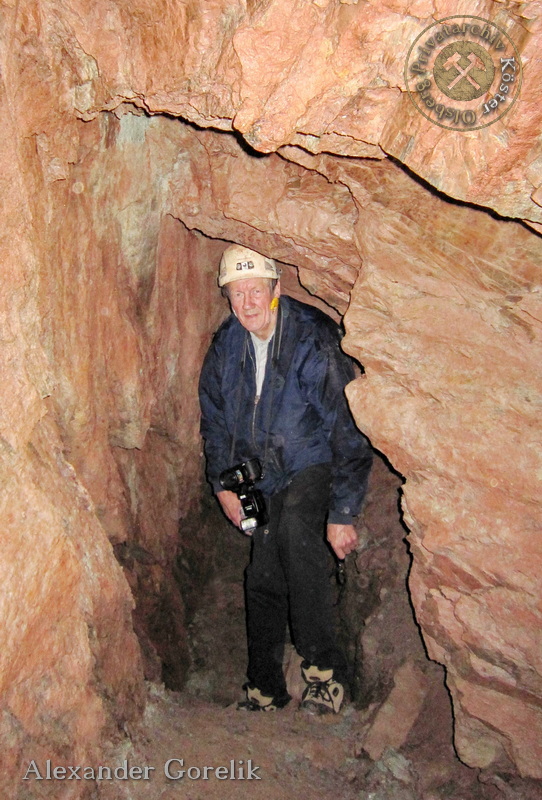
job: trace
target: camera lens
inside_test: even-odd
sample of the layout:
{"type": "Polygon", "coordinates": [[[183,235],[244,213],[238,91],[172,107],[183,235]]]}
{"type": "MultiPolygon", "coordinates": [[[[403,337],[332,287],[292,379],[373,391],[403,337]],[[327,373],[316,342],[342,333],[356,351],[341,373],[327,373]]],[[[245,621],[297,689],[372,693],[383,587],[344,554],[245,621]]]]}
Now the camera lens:
{"type": "Polygon", "coordinates": [[[243,475],[240,469],[236,468],[232,468],[224,471],[220,476],[219,480],[222,487],[227,490],[236,490],[243,482],[243,475]]]}

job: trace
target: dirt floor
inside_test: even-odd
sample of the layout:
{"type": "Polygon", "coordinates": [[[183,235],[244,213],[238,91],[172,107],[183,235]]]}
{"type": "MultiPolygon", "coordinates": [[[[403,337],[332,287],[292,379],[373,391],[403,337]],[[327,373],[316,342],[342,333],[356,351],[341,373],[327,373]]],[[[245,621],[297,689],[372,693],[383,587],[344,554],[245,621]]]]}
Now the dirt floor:
{"type": "MultiPolygon", "coordinates": [[[[245,559],[241,551],[235,567],[208,585],[191,625],[193,667],[182,693],[171,692],[156,683],[148,683],[148,700],[144,718],[121,745],[111,748],[106,764],[142,768],[140,780],[98,781],[91,800],[173,800],[181,797],[187,800],[224,800],[246,796],[251,799],[352,800],[541,800],[540,786],[523,783],[517,786],[504,776],[487,776],[460,763],[452,746],[453,726],[451,710],[440,666],[427,662],[431,687],[415,725],[398,751],[388,746],[377,760],[372,760],[362,746],[379,704],[361,709],[349,703],[340,715],[314,716],[298,708],[303,685],[299,668],[300,659],[290,644],[287,648],[285,666],[290,693],[295,697],[286,708],[275,713],[254,713],[237,710],[237,700],[241,699],[245,665],[243,588],[238,579],[245,559]],[[144,767],[153,767],[144,780],[144,767]]],[[[391,725],[401,724],[392,707],[391,725]]],[[[247,543],[239,542],[242,551],[247,543]]]]}
{"type": "MultiPolygon", "coordinates": [[[[361,680],[365,685],[339,715],[314,716],[298,708],[303,685],[299,668],[300,659],[291,645],[286,648],[285,668],[292,703],[277,713],[254,713],[236,710],[245,678],[246,656],[243,573],[249,558],[250,541],[218,518],[212,522],[217,542],[213,578],[197,592],[189,622],[190,666],[182,692],[171,692],[158,683],[148,683],[148,699],[144,717],[122,742],[110,747],[105,764],[132,768],[132,779],[103,780],[95,782],[88,800],[225,800],[244,796],[256,800],[426,800],[542,800],[542,784],[504,775],[486,774],[461,764],[453,748],[452,706],[444,683],[444,669],[426,659],[407,601],[405,579],[408,562],[397,517],[397,505],[393,479],[383,474],[371,490],[365,517],[373,541],[393,543],[385,550],[367,548],[348,563],[352,579],[343,605],[347,607],[346,625],[363,656],[361,680]],[[372,759],[364,747],[383,707],[391,729],[406,729],[399,746],[384,746],[372,759]],[[420,679],[426,688],[410,723],[404,724],[420,679]],[[372,592],[379,600],[367,609],[358,602],[372,592]],[[390,691],[402,687],[402,696],[392,703],[390,691]],[[372,585],[364,584],[373,575],[383,576],[372,585]],[[348,619],[362,619],[357,628],[348,619]]],[[[384,731],[383,741],[394,739],[384,731]]]]}
{"type": "MultiPolygon", "coordinates": [[[[132,744],[124,753],[130,764],[155,766],[155,772],[149,781],[129,782],[129,786],[101,787],[100,798],[166,800],[181,796],[193,800],[208,798],[236,798],[245,795],[256,800],[266,798],[277,800],[301,796],[306,800],[332,797],[359,798],[361,763],[355,757],[355,732],[359,723],[358,714],[352,710],[341,716],[313,716],[297,711],[293,704],[279,713],[253,713],[236,710],[235,705],[225,708],[186,696],[171,695],[153,687],[145,717],[145,728],[133,734],[132,744]],[[204,766],[224,768],[217,778],[216,770],[209,770],[204,780],[204,766]],[[175,760],[166,768],[169,758],[175,760]]],[[[404,794],[396,796],[407,798],[412,795],[404,794]]]]}
{"type": "Polygon", "coordinates": [[[483,776],[459,763],[447,739],[449,731],[438,732],[439,722],[428,717],[408,746],[399,752],[389,748],[376,763],[370,760],[359,745],[367,714],[348,706],[341,715],[314,716],[298,709],[296,702],[277,713],[253,713],[237,710],[235,704],[225,707],[151,685],[144,721],[121,746],[112,750],[108,764],[140,768],[141,779],[100,781],[91,797],[101,800],[207,800],[247,797],[256,800],[332,800],[522,800],[540,800],[540,785],[523,782],[519,785],[499,776],[483,776]]]}

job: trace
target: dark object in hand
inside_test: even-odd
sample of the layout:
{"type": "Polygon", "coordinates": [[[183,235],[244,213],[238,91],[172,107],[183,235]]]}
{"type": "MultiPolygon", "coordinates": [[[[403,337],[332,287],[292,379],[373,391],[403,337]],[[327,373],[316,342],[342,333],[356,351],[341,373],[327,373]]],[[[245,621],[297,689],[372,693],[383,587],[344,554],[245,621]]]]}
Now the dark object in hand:
{"type": "Polygon", "coordinates": [[[223,471],[218,479],[224,490],[234,491],[238,495],[243,511],[244,516],[240,524],[243,531],[248,531],[267,523],[268,517],[262,492],[254,488],[254,483],[262,478],[262,469],[259,459],[254,458],[223,471]]]}

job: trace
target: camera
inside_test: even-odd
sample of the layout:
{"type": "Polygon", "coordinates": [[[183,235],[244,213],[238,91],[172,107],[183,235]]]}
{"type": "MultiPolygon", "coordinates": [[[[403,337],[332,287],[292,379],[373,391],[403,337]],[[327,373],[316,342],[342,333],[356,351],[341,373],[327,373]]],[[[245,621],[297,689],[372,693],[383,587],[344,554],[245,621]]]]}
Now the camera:
{"type": "Polygon", "coordinates": [[[263,496],[260,490],[254,488],[254,483],[262,478],[262,469],[259,459],[253,458],[241,463],[222,472],[219,477],[220,485],[227,490],[234,491],[238,496],[243,510],[244,516],[240,524],[243,531],[249,531],[268,522],[268,517],[263,496]]]}

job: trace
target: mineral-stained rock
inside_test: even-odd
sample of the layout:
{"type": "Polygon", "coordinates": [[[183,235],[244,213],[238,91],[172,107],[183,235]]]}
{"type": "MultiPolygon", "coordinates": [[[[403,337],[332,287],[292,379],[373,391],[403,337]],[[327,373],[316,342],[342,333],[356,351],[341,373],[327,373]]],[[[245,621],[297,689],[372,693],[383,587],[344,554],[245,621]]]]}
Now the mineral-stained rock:
{"type": "MultiPolygon", "coordinates": [[[[131,625],[132,599],[84,484],[64,455],[59,427],[53,418],[49,397],[54,391],[56,377],[42,338],[37,289],[39,267],[48,244],[44,228],[35,227],[33,196],[35,169],[40,170],[34,141],[34,160],[26,160],[28,141],[18,124],[17,109],[6,115],[1,157],[3,210],[1,252],[3,275],[0,301],[2,378],[0,470],[2,477],[1,509],[2,547],[0,556],[2,629],[0,649],[1,722],[2,742],[1,768],[2,796],[13,797],[23,788],[21,771],[33,757],[85,759],[94,764],[99,757],[101,739],[140,713],[143,700],[140,653],[131,625]]],[[[3,62],[0,90],[4,107],[8,108],[14,86],[5,84],[13,75],[3,62]]]]}
{"type": "MultiPolygon", "coordinates": [[[[540,696],[537,585],[540,563],[533,532],[539,527],[538,490],[540,466],[536,408],[540,327],[539,287],[541,246],[538,239],[516,223],[500,222],[477,210],[457,207],[431,195],[390,162],[364,162],[321,155],[298,157],[333,183],[347,186],[358,206],[357,244],[363,265],[346,317],[346,348],[364,364],[367,373],[349,393],[358,423],[405,477],[404,508],[415,558],[410,581],[416,609],[432,656],[447,665],[456,712],[458,748],[466,763],[486,765],[489,751],[479,730],[492,742],[493,756],[519,764],[523,773],[538,775],[536,711],[531,699],[540,696]],[[480,683],[489,683],[507,695],[524,696],[525,725],[507,724],[502,713],[494,734],[495,715],[472,725],[463,698],[472,693],[468,708],[484,709],[474,702],[480,683]],[[507,619],[512,595],[525,611],[507,619]],[[475,663],[463,648],[467,638],[476,657],[475,663]],[[455,690],[455,675],[463,677],[461,692],[455,690]],[[514,578],[507,573],[513,563],[514,578]]],[[[241,156],[236,163],[237,182],[254,181],[251,168],[244,170],[241,156]]],[[[211,209],[209,222],[200,214],[197,225],[203,230],[214,230],[218,213],[211,209]]],[[[275,235],[258,239],[272,255],[281,244],[275,235]]],[[[329,279],[316,268],[310,277],[316,288],[329,279]]],[[[236,215],[250,221],[254,213],[248,202],[236,215]]],[[[291,147],[285,155],[296,157],[291,147]]],[[[182,198],[177,185],[172,191],[182,198]]]]}
{"type": "Polygon", "coordinates": [[[25,772],[32,758],[64,759],[96,763],[100,756],[100,741],[106,736],[115,736],[118,727],[135,718],[143,705],[142,676],[139,648],[130,623],[133,602],[103,530],[96,517],[94,505],[72,466],[65,460],[58,432],[50,417],[36,427],[26,448],[15,451],[5,445],[2,456],[2,519],[3,541],[1,561],[2,584],[1,607],[3,620],[0,665],[0,681],[2,696],[2,788],[4,796],[17,796],[25,772]]]}
{"type": "Polygon", "coordinates": [[[420,116],[405,95],[403,68],[410,43],[433,18],[458,12],[452,1],[385,2],[187,0],[183,3],[24,0],[2,6],[0,64],[4,131],[0,151],[3,222],[2,232],[0,466],[4,479],[2,518],[2,728],[11,739],[4,774],[13,781],[30,749],[40,743],[69,758],[97,758],[100,736],[139,711],[143,676],[130,618],[131,599],[110,545],[114,543],[136,601],[136,626],[145,646],[147,674],[156,678],[160,660],[178,686],[186,669],[185,621],[191,598],[181,598],[175,584],[178,520],[186,526],[186,575],[206,576],[211,531],[197,531],[195,517],[202,470],[197,424],[196,382],[201,358],[225,309],[214,288],[214,270],[224,242],[203,239],[243,241],[299,269],[302,282],[346,317],[346,346],[367,368],[349,394],[358,423],[405,477],[403,507],[414,561],[410,581],[413,603],[431,657],[446,665],[454,705],[457,749],[466,762],[540,777],[540,547],[540,338],[540,185],[540,1],[519,5],[477,0],[467,11],[504,24],[522,53],[523,83],[519,100],[504,120],[475,133],[443,131],[420,116]],[[529,221],[533,230],[429,193],[427,183],[454,198],[529,221]],[[234,129],[244,142],[172,120],[176,114],[206,128],[234,129]],[[419,182],[385,154],[421,177],[419,182]],[[163,636],[170,625],[176,641],[163,636]]]}
{"type": "MultiPolygon", "coordinates": [[[[195,515],[203,473],[198,426],[197,380],[204,351],[227,306],[216,291],[215,270],[224,243],[204,239],[164,213],[161,179],[177,152],[160,143],[163,162],[153,157],[153,130],[165,121],[120,112],[91,122],[72,121],[70,151],[79,154],[74,166],[56,148],[53,129],[41,134],[41,146],[32,153],[24,132],[29,121],[23,107],[3,162],[11,182],[6,188],[4,209],[5,283],[4,368],[2,422],[3,519],[2,594],[3,626],[1,677],[4,746],[2,758],[6,797],[21,785],[21,771],[32,757],[64,759],[64,763],[99,762],[101,741],[139,713],[143,702],[143,674],[179,687],[188,664],[184,601],[174,574],[179,540],[179,520],[195,515]],[[143,646],[144,664],[134,633],[134,625],[143,646]],[[114,557],[113,543],[129,584],[114,557]]],[[[203,579],[212,555],[205,547],[210,534],[193,523],[188,535],[194,536],[193,573],[203,579]]]]}
{"type": "Polygon", "coordinates": [[[364,195],[360,204],[360,241],[365,262],[346,319],[348,349],[365,363],[366,375],[348,393],[360,424],[406,478],[403,505],[414,559],[410,582],[415,607],[431,656],[447,665],[456,718],[456,741],[460,755],[467,763],[483,765],[498,760],[515,762],[524,774],[540,776],[541,719],[538,702],[541,690],[539,577],[542,566],[535,532],[540,529],[540,428],[538,422],[540,328],[540,242],[515,223],[501,223],[475,210],[453,208],[441,200],[414,192],[408,212],[401,199],[401,178],[388,193],[380,181],[379,198],[364,195]]]}
{"type": "Polygon", "coordinates": [[[279,260],[299,267],[303,283],[312,291],[311,280],[315,266],[319,267],[318,294],[342,312],[346,309],[349,293],[359,269],[359,254],[355,246],[354,235],[357,212],[350,191],[339,183],[331,187],[325,177],[285,160],[274,154],[266,158],[257,158],[243,151],[232,136],[217,137],[212,131],[195,132],[189,127],[177,133],[178,145],[183,151],[176,162],[170,182],[169,210],[189,227],[198,229],[211,236],[238,240],[279,260]]]}
{"type": "Polygon", "coordinates": [[[366,736],[363,741],[363,747],[374,761],[378,761],[387,748],[391,747],[397,750],[404,744],[420,712],[429,688],[428,680],[422,671],[414,663],[406,662],[397,672],[394,678],[394,687],[385,703],[381,707],[366,736]]]}
{"type": "MultiPolygon", "coordinates": [[[[243,0],[186,1],[175,6],[149,0],[85,3],[75,0],[68,5],[27,0],[9,36],[21,72],[35,58],[46,97],[61,85],[61,107],[87,119],[128,99],[153,112],[181,116],[202,126],[239,131],[252,148],[269,153],[286,144],[300,145],[313,153],[330,152],[338,155],[379,158],[389,154],[441,191],[457,199],[487,206],[506,216],[542,223],[539,89],[542,73],[538,52],[542,25],[540,0],[505,7],[496,0],[473,0],[465,10],[451,0],[406,2],[343,2],[339,0],[276,0],[248,3],[243,0]],[[493,21],[513,41],[523,67],[520,97],[503,119],[475,132],[446,130],[424,118],[414,106],[406,92],[405,69],[410,49],[429,24],[460,13],[493,21]]],[[[42,100],[35,108],[39,112],[47,103],[42,100]]]]}

